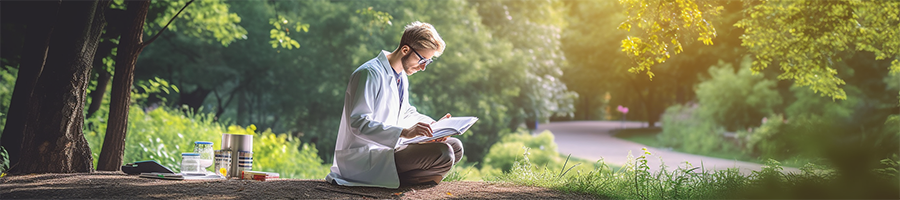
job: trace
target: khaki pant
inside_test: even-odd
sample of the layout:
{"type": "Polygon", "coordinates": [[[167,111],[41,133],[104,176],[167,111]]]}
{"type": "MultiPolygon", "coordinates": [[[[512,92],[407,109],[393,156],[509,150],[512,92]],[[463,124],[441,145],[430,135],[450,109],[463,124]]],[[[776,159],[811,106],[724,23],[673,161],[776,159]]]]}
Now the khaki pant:
{"type": "Polygon", "coordinates": [[[438,183],[463,156],[463,150],[462,143],[456,138],[449,137],[445,142],[406,145],[399,147],[395,152],[395,161],[401,185],[411,185],[427,183],[431,182],[438,183]]]}

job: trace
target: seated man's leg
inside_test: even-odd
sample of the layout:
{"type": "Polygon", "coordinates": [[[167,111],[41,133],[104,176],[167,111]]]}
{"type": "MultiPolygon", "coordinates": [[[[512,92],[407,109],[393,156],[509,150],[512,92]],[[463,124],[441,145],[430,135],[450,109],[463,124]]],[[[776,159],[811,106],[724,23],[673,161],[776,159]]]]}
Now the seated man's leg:
{"type": "Polygon", "coordinates": [[[417,144],[405,146],[395,152],[395,162],[397,166],[398,174],[402,185],[409,185],[427,183],[432,182],[439,183],[450,169],[462,156],[462,146],[458,139],[453,138],[449,138],[445,143],[437,143],[417,144]]]}
{"type": "Polygon", "coordinates": [[[454,165],[459,162],[462,158],[464,152],[462,144],[460,140],[456,138],[451,137],[444,141],[444,142],[451,146],[453,150],[454,158],[454,165]]]}

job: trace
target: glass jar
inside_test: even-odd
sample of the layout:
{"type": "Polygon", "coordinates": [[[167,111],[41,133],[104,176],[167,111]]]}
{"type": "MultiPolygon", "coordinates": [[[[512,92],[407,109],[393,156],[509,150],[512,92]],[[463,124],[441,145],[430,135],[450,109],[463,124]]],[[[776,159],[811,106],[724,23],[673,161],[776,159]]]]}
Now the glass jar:
{"type": "Polygon", "coordinates": [[[181,172],[184,173],[197,172],[201,171],[200,164],[199,159],[200,161],[200,154],[198,153],[182,153],[181,172]]]}
{"type": "Polygon", "coordinates": [[[199,155],[199,159],[200,167],[201,169],[205,169],[213,165],[214,156],[213,143],[214,142],[200,141],[196,141],[194,147],[194,153],[198,153],[199,155]]]}

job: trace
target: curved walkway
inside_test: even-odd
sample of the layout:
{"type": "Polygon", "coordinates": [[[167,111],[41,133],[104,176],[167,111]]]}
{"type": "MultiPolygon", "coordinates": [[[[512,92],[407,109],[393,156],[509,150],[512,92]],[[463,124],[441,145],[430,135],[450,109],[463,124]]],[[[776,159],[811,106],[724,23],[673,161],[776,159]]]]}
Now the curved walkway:
{"type": "MultiPolygon", "coordinates": [[[[536,134],[548,130],[553,133],[557,144],[559,153],[594,161],[602,159],[608,164],[621,166],[625,164],[629,152],[635,158],[641,155],[644,145],[614,137],[609,131],[622,128],[634,128],[647,127],[645,122],[594,121],[570,121],[568,122],[554,122],[539,125],[536,134]]],[[[703,166],[705,170],[720,170],[738,167],[743,175],[749,175],[751,171],[759,171],[763,165],[754,163],[695,155],[657,148],[647,147],[651,154],[648,158],[648,164],[652,170],[660,170],[661,162],[666,164],[668,170],[675,169],[680,166],[684,167],[687,161],[695,167],[703,166]]],[[[784,172],[791,172],[798,173],[799,169],[784,167],[784,172]]]]}

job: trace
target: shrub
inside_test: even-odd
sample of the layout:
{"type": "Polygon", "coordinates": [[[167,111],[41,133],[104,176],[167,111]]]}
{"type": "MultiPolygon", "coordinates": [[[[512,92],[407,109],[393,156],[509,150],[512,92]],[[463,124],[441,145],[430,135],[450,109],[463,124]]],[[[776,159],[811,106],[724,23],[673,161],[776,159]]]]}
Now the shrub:
{"type": "Polygon", "coordinates": [[[317,150],[314,146],[307,143],[300,146],[300,141],[292,136],[285,134],[277,134],[273,133],[268,129],[260,133],[256,132],[256,127],[251,125],[246,128],[242,128],[239,126],[233,125],[228,128],[228,133],[237,134],[254,134],[253,147],[254,151],[253,156],[253,170],[260,171],[278,172],[282,178],[322,179],[330,172],[329,166],[323,164],[317,154],[317,150]]]}
{"type": "Polygon", "coordinates": [[[489,153],[485,157],[485,164],[498,168],[505,172],[509,171],[513,166],[516,161],[525,158],[523,155],[530,155],[532,159],[531,162],[539,165],[554,166],[561,166],[563,161],[559,157],[552,133],[545,131],[535,137],[525,131],[514,134],[510,134],[505,136],[497,143],[490,147],[489,153]]]}
{"type": "Polygon", "coordinates": [[[782,100],[775,88],[777,82],[765,79],[762,75],[751,72],[749,66],[751,62],[750,57],[745,57],[740,64],[740,69],[736,72],[730,63],[719,62],[718,66],[711,66],[708,71],[712,79],[701,82],[697,86],[696,93],[699,104],[703,106],[700,111],[718,124],[730,131],[740,130],[749,127],[759,126],[761,118],[773,113],[774,108],[781,105],[782,100]]]}
{"type": "Polygon", "coordinates": [[[16,78],[18,69],[7,66],[3,69],[0,69],[0,134],[3,130],[5,128],[5,124],[7,116],[9,105],[11,103],[11,99],[15,86],[16,78]]]}
{"type": "Polygon", "coordinates": [[[792,149],[789,142],[783,134],[785,134],[785,128],[784,117],[779,114],[774,114],[766,118],[761,126],[749,132],[742,132],[741,137],[745,141],[745,152],[765,158],[784,158],[788,156],[784,152],[790,152],[792,149]]]}
{"type": "Polygon", "coordinates": [[[663,115],[663,130],[657,137],[660,143],[665,146],[670,147],[677,148],[685,152],[699,154],[707,154],[727,148],[722,145],[728,145],[722,137],[721,133],[725,132],[724,128],[716,125],[712,120],[698,112],[701,106],[696,104],[690,105],[675,105],[668,108],[663,115]]]}
{"type": "MultiPolygon", "coordinates": [[[[155,109],[144,110],[138,105],[134,105],[130,107],[123,163],[147,160],[154,160],[176,172],[180,168],[181,152],[193,152],[193,142],[198,141],[210,141],[214,143],[214,149],[221,149],[221,137],[223,133],[246,134],[254,134],[254,170],[276,172],[285,178],[303,178],[322,179],[328,172],[328,166],[322,164],[315,147],[310,145],[300,145],[301,141],[286,134],[276,134],[268,130],[258,133],[254,124],[245,128],[238,126],[216,121],[214,114],[201,112],[194,113],[185,107],[178,109],[161,106],[155,109]]],[[[105,135],[108,107],[104,106],[93,117],[85,119],[84,134],[91,148],[94,159],[96,165],[105,135]]],[[[159,87],[169,88],[173,91],[177,92],[175,85],[169,85],[159,78],[146,82],[140,82],[137,87],[144,91],[169,93],[159,87]]],[[[146,102],[142,99],[155,95],[140,94],[135,96],[135,102],[146,102]]],[[[104,101],[108,101],[108,94],[104,101]]],[[[156,98],[162,97],[156,94],[156,98]]]]}
{"type": "MultiPolygon", "coordinates": [[[[132,106],[129,112],[128,128],[123,159],[125,163],[147,160],[155,160],[161,164],[175,171],[180,168],[181,153],[194,151],[194,141],[209,141],[214,142],[214,149],[220,149],[221,134],[225,132],[224,127],[213,120],[214,116],[210,114],[200,114],[186,113],[166,107],[162,107],[146,112],[137,106],[132,106]]],[[[105,135],[106,127],[105,116],[88,120],[85,124],[92,124],[84,132],[94,155],[94,161],[96,165],[105,135]]]]}

